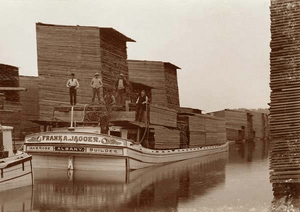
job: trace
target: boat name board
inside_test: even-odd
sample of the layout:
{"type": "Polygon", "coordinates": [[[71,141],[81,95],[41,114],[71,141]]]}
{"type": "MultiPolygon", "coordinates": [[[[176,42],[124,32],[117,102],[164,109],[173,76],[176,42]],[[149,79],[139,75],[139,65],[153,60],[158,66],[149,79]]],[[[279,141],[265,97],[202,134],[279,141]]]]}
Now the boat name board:
{"type": "Polygon", "coordinates": [[[39,136],[33,136],[28,138],[27,137],[25,141],[29,143],[45,142],[64,143],[90,143],[94,144],[97,143],[103,145],[125,146],[126,146],[125,141],[119,141],[114,138],[110,137],[96,136],[74,135],[41,135],[39,136]]]}
{"type": "Polygon", "coordinates": [[[121,149],[103,148],[99,148],[81,147],[73,147],[51,146],[27,146],[27,151],[32,152],[50,152],[48,151],[55,152],[74,152],[93,153],[97,154],[116,155],[123,155],[123,150],[121,149]]]}
{"type": "Polygon", "coordinates": [[[53,146],[27,146],[27,151],[53,151],[54,150],[53,146]]]}
{"type": "Polygon", "coordinates": [[[121,149],[115,149],[99,148],[87,148],[87,152],[92,153],[110,154],[111,155],[123,155],[123,150],[121,149]]]}

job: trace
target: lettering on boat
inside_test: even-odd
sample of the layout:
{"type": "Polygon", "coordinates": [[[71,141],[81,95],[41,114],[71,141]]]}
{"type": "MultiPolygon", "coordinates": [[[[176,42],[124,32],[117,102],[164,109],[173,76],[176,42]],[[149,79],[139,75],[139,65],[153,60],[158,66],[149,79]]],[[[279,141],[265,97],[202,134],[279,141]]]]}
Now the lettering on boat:
{"type": "Polygon", "coordinates": [[[26,138],[26,142],[32,143],[39,142],[43,142],[62,143],[60,142],[69,143],[96,143],[104,145],[109,145],[124,146],[126,142],[122,141],[119,141],[114,138],[109,137],[97,136],[74,135],[53,135],[49,134],[51,135],[43,135],[26,138]]]}
{"type": "Polygon", "coordinates": [[[84,152],[85,148],[83,147],[63,147],[55,146],[54,149],[56,151],[63,151],[78,152],[84,152]]]}
{"type": "Polygon", "coordinates": [[[92,153],[110,154],[111,155],[123,155],[123,150],[121,149],[116,149],[100,148],[87,148],[87,152],[92,153]]]}
{"type": "Polygon", "coordinates": [[[53,149],[54,151],[53,146],[27,146],[27,151],[53,151],[53,149]]]}

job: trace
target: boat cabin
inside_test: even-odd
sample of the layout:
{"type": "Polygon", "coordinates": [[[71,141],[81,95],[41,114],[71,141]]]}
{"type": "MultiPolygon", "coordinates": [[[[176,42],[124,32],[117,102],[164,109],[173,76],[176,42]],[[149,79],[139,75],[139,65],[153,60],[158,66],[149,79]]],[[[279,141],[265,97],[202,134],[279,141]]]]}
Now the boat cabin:
{"type": "Polygon", "coordinates": [[[13,155],[14,153],[13,149],[12,134],[13,127],[5,126],[1,126],[0,124],[0,159],[5,158],[6,158],[13,155]]]}

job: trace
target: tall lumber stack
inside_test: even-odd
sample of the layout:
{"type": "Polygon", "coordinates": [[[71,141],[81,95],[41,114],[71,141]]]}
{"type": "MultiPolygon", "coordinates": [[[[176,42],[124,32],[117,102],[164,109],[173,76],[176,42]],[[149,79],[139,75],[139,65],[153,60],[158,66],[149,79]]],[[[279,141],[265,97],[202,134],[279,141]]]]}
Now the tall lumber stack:
{"type": "Polygon", "coordinates": [[[26,91],[22,92],[20,92],[20,98],[22,105],[22,118],[21,125],[22,133],[24,133],[24,135],[31,133],[38,132],[39,130],[39,125],[32,122],[32,121],[40,119],[39,118],[39,93],[38,82],[39,78],[38,77],[28,76],[20,76],[19,78],[19,82],[21,87],[26,88],[26,91]]]}
{"type": "Polygon", "coordinates": [[[1,96],[0,95],[1,100],[0,113],[0,124],[14,127],[13,128],[13,140],[19,140],[21,133],[21,126],[20,128],[22,115],[21,113],[22,109],[22,105],[20,102],[20,91],[14,89],[14,88],[19,89],[19,71],[18,67],[15,67],[10,65],[0,64],[0,87],[5,90],[0,90],[1,96]]]}
{"type": "Polygon", "coordinates": [[[179,97],[177,75],[177,69],[181,69],[180,68],[170,63],[163,62],[159,61],[146,61],[132,60],[128,60],[129,80],[137,83],[141,83],[152,87],[152,104],[154,104],[179,111],[179,97]]]}
{"type": "Polygon", "coordinates": [[[279,1],[271,0],[271,5],[270,9],[271,15],[271,39],[270,67],[271,65],[270,76],[271,99],[270,108],[270,127],[271,143],[270,166],[270,179],[273,184],[274,192],[278,192],[276,183],[289,183],[300,183],[300,166],[299,162],[300,154],[300,139],[299,135],[300,131],[300,85],[299,81],[300,77],[300,36],[299,32],[300,28],[300,8],[299,1],[295,0],[283,1],[279,1]]]}
{"type": "Polygon", "coordinates": [[[82,26],[65,26],[36,23],[37,39],[38,67],[39,79],[39,103],[40,111],[39,118],[46,121],[50,120],[54,106],[64,105],[69,104],[69,94],[66,85],[71,73],[74,73],[79,82],[80,86],[77,92],[77,102],[83,104],[87,104],[91,102],[92,94],[92,90],[90,86],[90,82],[96,72],[98,72],[103,81],[105,87],[113,88],[118,75],[121,73],[128,77],[126,41],[134,41],[111,28],[88,27],[82,26]]]}

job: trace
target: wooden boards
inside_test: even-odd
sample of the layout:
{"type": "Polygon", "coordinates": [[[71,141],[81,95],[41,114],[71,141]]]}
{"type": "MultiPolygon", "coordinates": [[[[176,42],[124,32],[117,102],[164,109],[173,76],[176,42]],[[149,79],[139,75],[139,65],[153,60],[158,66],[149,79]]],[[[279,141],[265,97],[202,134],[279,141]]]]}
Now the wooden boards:
{"type": "Polygon", "coordinates": [[[210,146],[213,145],[222,144],[227,141],[226,137],[225,120],[224,118],[216,117],[209,115],[200,114],[188,115],[184,115],[178,114],[178,121],[179,119],[178,125],[182,135],[181,137],[182,143],[187,143],[187,146],[192,147],[210,146]],[[188,128],[188,132],[186,132],[186,127],[182,124],[185,123],[188,128]],[[188,141],[186,142],[185,137],[186,133],[188,136],[188,141]]]}
{"type": "MultiPolygon", "coordinates": [[[[281,184],[283,185],[300,182],[300,168],[299,164],[300,152],[299,140],[300,126],[300,72],[299,68],[300,62],[300,36],[299,32],[300,26],[300,8],[299,1],[295,0],[285,1],[279,1],[271,0],[270,13],[271,11],[271,40],[270,45],[271,49],[270,58],[270,85],[271,91],[270,114],[270,133],[271,137],[270,168],[270,181],[275,184],[281,184]]],[[[278,192],[275,187],[274,193],[278,192]]]]}
{"type": "MultiPolygon", "coordinates": [[[[92,99],[92,89],[90,86],[90,82],[96,72],[99,73],[105,88],[114,88],[114,83],[121,72],[128,77],[126,42],[133,41],[115,30],[111,28],[88,27],[80,26],[66,26],[37,23],[36,27],[37,35],[37,43],[39,82],[39,101],[40,113],[39,115],[41,120],[49,120],[53,107],[69,103],[69,91],[66,85],[71,73],[74,73],[79,82],[80,86],[77,92],[77,103],[82,104],[89,104],[92,99]]],[[[100,92],[102,96],[102,88],[100,92]]]]}
{"type": "Polygon", "coordinates": [[[267,114],[246,110],[232,110],[227,109],[210,113],[215,116],[225,118],[226,122],[226,128],[227,140],[234,141],[243,141],[257,139],[267,139],[269,136],[269,122],[267,114]]]}
{"type": "Polygon", "coordinates": [[[300,73],[298,67],[300,63],[300,43],[299,45],[300,37],[298,31],[300,28],[300,10],[299,2],[297,0],[285,1],[276,1],[272,0],[270,9],[271,13],[271,30],[272,38],[270,44],[271,49],[270,58],[270,64],[271,68],[270,77],[271,99],[270,108],[270,129],[272,138],[277,138],[289,136],[289,137],[293,134],[298,134],[300,131],[300,124],[299,120],[300,116],[300,94],[300,86],[299,81],[300,73]]]}
{"type": "Polygon", "coordinates": [[[179,95],[178,90],[177,71],[178,67],[172,64],[159,61],[146,61],[132,60],[128,60],[129,80],[137,83],[141,83],[153,87],[152,92],[152,103],[155,104],[172,109],[179,110],[179,95]]]}
{"type": "Polygon", "coordinates": [[[177,127],[177,113],[175,110],[160,106],[152,104],[149,105],[150,115],[150,124],[159,125],[169,127],[177,127]]]}
{"type": "Polygon", "coordinates": [[[180,147],[180,131],[175,129],[171,129],[161,126],[154,126],[155,138],[155,144],[154,148],[157,149],[175,149],[180,147]]]}

